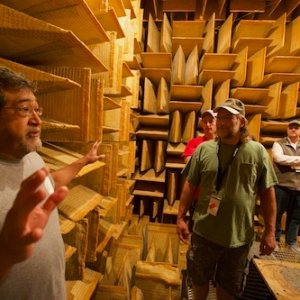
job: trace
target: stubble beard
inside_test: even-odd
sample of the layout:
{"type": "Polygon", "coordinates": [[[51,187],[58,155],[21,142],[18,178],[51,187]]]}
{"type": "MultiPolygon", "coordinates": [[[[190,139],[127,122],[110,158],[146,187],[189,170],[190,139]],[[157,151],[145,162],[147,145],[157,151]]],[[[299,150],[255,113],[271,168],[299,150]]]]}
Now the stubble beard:
{"type": "Polygon", "coordinates": [[[25,141],[23,145],[24,151],[27,154],[31,152],[35,152],[36,151],[42,147],[42,142],[40,138],[36,138],[32,139],[25,141]]]}

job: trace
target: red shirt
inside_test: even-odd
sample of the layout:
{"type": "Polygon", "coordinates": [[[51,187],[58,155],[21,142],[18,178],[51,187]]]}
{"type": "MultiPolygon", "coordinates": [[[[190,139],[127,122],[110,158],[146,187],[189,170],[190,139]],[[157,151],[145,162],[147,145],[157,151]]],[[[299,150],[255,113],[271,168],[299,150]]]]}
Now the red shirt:
{"type": "Polygon", "coordinates": [[[200,144],[203,142],[209,140],[204,136],[199,136],[197,137],[192,139],[188,142],[184,151],[182,155],[182,157],[187,157],[191,156],[198,146],[200,144]]]}
{"type": "MultiPolygon", "coordinates": [[[[199,136],[197,137],[192,139],[188,142],[184,151],[182,155],[182,157],[187,157],[191,156],[198,146],[202,143],[209,140],[204,136],[199,136]]],[[[199,195],[199,189],[197,186],[193,194],[195,202],[196,200],[197,202],[199,195]]]]}

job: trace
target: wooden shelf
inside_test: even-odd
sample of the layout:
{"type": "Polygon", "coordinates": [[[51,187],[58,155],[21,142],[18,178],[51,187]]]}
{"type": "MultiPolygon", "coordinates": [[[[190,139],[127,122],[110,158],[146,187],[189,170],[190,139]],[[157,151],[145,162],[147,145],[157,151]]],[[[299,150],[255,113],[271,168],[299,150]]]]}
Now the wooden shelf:
{"type": "Polygon", "coordinates": [[[108,9],[108,11],[106,12],[94,12],[97,19],[104,29],[106,31],[113,31],[117,32],[117,38],[124,38],[125,36],[125,34],[118,20],[118,18],[114,9],[108,9]]]}
{"type": "MultiPolygon", "coordinates": [[[[84,155],[80,154],[60,147],[49,144],[44,144],[44,146],[38,151],[45,160],[46,162],[48,161],[52,161],[51,167],[49,168],[54,171],[60,168],[70,164],[74,162],[84,155]]],[[[80,177],[92,171],[105,166],[105,162],[103,162],[98,161],[91,164],[85,166],[81,169],[77,175],[77,177],[80,177]]]]}
{"type": "Polygon", "coordinates": [[[287,129],[288,123],[287,121],[262,121],[261,124],[261,132],[264,133],[270,133],[285,134],[287,129]]]}
{"type": "Polygon", "coordinates": [[[188,56],[192,51],[195,46],[199,47],[198,48],[199,54],[202,51],[204,42],[204,38],[200,37],[172,37],[172,53],[173,57],[178,49],[179,45],[180,46],[182,47],[185,57],[189,57],[188,56]]]}
{"type": "Polygon", "coordinates": [[[164,171],[157,173],[154,169],[150,169],[144,172],[140,172],[139,170],[134,174],[133,178],[138,181],[144,181],[159,182],[164,183],[166,174],[165,170],[162,170],[164,171]]]}
{"type": "Polygon", "coordinates": [[[138,118],[139,123],[143,126],[149,126],[168,127],[169,125],[169,115],[162,115],[151,114],[147,115],[139,115],[138,118]]]}
{"type": "Polygon", "coordinates": [[[182,155],[183,151],[184,152],[186,145],[184,143],[172,144],[174,143],[169,143],[167,147],[167,154],[172,155],[182,155]]]}
{"type": "Polygon", "coordinates": [[[82,280],[70,281],[66,281],[66,286],[67,294],[74,300],[84,299],[86,300],[91,298],[98,284],[102,279],[104,275],[100,273],[87,268],[84,269],[82,280]]]}
{"type": "Polygon", "coordinates": [[[154,128],[148,127],[150,128],[142,128],[136,131],[136,136],[140,138],[144,138],[149,139],[149,138],[154,139],[158,139],[167,140],[168,138],[168,129],[162,129],[154,128]]]}
{"type": "Polygon", "coordinates": [[[170,101],[169,104],[169,111],[172,112],[176,110],[181,110],[179,111],[186,113],[184,112],[197,111],[195,112],[200,111],[203,104],[203,102],[195,102],[177,101],[170,101]]]}
{"type": "Polygon", "coordinates": [[[110,110],[114,109],[121,108],[121,104],[120,104],[116,101],[108,97],[104,97],[103,100],[104,98],[104,105],[103,109],[104,111],[106,110],[110,110]]]}
{"type": "Polygon", "coordinates": [[[0,39],[0,43],[4,46],[0,48],[0,56],[26,65],[46,65],[59,66],[82,67],[89,67],[95,72],[103,72],[108,70],[99,59],[94,56],[85,44],[76,37],[74,33],[29,16],[5,6],[1,5],[0,10],[1,15],[6,15],[8,18],[1,18],[0,25],[2,32],[0,39]],[[26,28],[21,25],[27,23],[26,28]],[[20,40],[20,35],[23,38],[20,40]]]}
{"type": "Polygon", "coordinates": [[[230,96],[239,99],[245,103],[248,104],[257,104],[261,103],[264,99],[271,98],[269,95],[270,91],[270,89],[266,88],[251,88],[243,87],[239,87],[230,90],[230,96]]]}
{"type": "Polygon", "coordinates": [[[111,127],[107,126],[102,126],[102,129],[104,134],[107,133],[115,133],[120,131],[120,128],[111,127]]]}
{"type": "Polygon", "coordinates": [[[117,16],[117,17],[121,17],[126,16],[125,7],[122,0],[108,0],[110,6],[114,9],[117,16]]]}
{"type": "Polygon", "coordinates": [[[58,2],[54,3],[50,2],[45,2],[41,0],[31,2],[30,0],[23,3],[19,1],[11,0],[8,4],[6,0],[6,5],[23,12],[31,16],[67,30],[71,31],[82,41],[86,44],[92,44],[101,43],[109,40],[109,39],[105,31],[85,1],[70,0],[67,5],[63,2],[58,2]],[[80,17],[80,22],[77,21],[80,17]]]}
{"type": "Polygon", "coordinates": [[[141,71],[142,77],[144,78],[146,77],[151,80],[154,84],[158,85],[162,76],[165,80],[169,83],[171,78],[171,69],[167,68],[142,68],[141,71]]]}
{"type": "Polygon", "coordinates": [[[134,75],[130,69],[130,68],[126,62],[123,62],[122,73],[122,78],[131,77],[135,76],[134,75]]]}
{"type": "Polygon", "coordinates": [[[265,74],[272,73],[294,73],[300,66],[300,57],[296,56],[273,56],[275,57],[268,58],[266,59],[265,68],[265,74]]]}
{"type": "Polygon", "coordinates": [[[141,52],[142,65],[143,63],[143,68],[151,68],[166,69],[171,69],[172,65],[172,56],[170,53],[152,52],[143,52],[142,54],[141,52]]]}
{"type": "Polygon", "coordinates": [[[171,95],[171,101],[176,101],[183,100],[189,102],[195,102],[200,101],[202,93],[203,88],[202,86],[190,85],[171,85],[170,93],[171,95]]]}
{"type": "Polygon", "coordinates": [[[141,181],[137,181],[136,184],[134,191],[133,190],[133,195],[138,196],[144,196],[158,198],[163,198],[164,194],[164,184],[162,183],[153,183],[141,181]]]}

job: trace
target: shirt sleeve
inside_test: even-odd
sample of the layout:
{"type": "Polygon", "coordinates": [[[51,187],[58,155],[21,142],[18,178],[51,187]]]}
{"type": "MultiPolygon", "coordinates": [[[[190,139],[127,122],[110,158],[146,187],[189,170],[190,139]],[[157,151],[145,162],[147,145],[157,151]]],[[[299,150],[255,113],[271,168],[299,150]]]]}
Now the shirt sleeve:
{"type": "Polygon", "coordinates": [[[193,153],[195,149],[194,140],[193,138],[192,140],[191,140],[188,142],[182,155],[182,157],[190,157],[193,153]]]}
{"type": "Polygon", "coordinates": [[[260,181],[259,185],[262,190],[266,188],[268,188],[277,184],[278,184],[278,182],[276,174],[273,166],[271,157],[265,149],[266,148],[262,148],[262,175],[260,178],[259,183],[260,181]]]}
{"type": "Polygon", "coordinates": [[[199,185],[201,178],[200,170],[201,170],[200,164],[200,160],[199,159],[201,147],[199,147],[193,154],[186,167],[182,173],[187,176],[187,178],[188,182],[195,186],[199,185]],[[185,173],[183,172],[186,171],[185,173]]]}
{"type": "Polygon", "coordinates": [[[298,169],[300,168],[300,156],[297,156],[285,155],[282,148],[278,142],[274,142],[272,149],[272,153],[273,161],[278,164],[290,166],[293,168],[298,169]]]}

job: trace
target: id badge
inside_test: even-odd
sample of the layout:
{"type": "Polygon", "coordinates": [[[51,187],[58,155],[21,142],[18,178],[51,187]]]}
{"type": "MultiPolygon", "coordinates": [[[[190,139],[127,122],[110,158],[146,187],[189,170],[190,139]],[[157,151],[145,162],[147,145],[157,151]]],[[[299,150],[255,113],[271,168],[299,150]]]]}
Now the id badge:
{"type": "Polygon", "coordinates": [[[217,215],[219,208],[221,199],[220,197],[216,195],[212,195],[209,202],[207,212],[212,215],[214,216],[218,216],[217,215]]]}

